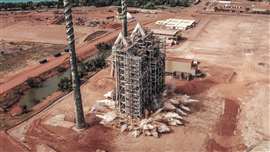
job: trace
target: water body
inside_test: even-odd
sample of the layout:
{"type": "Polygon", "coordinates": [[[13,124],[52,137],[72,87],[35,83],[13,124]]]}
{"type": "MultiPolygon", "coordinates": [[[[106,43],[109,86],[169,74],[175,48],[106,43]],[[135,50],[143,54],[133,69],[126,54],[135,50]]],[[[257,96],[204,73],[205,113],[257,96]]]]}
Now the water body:
{"type": "Polygon", "coordinates": [[[69,69],[64,72],[47,79],[48,80],[43,81],[41,87],[37,88],[32,88],[24,93],[24,95],[20,98],[19,105],[23,105],[27,107],[27,109],[30,109],[41,101],[43,100],[50,95],[58,90],[58,84],[62,78],[66,77],[70,77],[70,73],[71,73],[70,69],[69,69]]]}
{"type": "MultiPolygon", "coordinates": [[[[70,77],[71,72],[69,67],[65,72],[61,73],[50,78],[49,78],[41,83],[41,87],[37,88],[32,88],[25,92],[23,96],[21,97],[19,101],[19,105],[23,105],[27,107],[27,109],[30,109],[37,104],[46,98],[51,95],[58,90],[58,84],[62,78],[66,77],[70,77]]],[[[92,57],[89,58],[83,61],[84,63],[94,58],[92,57]]]]}
{"type": "Polygon", "coordinates": [[[56,0],[0,0],[0,3],[23,3],[30,2],[31,1],[35,3],[35,2],[39,2],[52,1],[58,1],[56,0]]]}

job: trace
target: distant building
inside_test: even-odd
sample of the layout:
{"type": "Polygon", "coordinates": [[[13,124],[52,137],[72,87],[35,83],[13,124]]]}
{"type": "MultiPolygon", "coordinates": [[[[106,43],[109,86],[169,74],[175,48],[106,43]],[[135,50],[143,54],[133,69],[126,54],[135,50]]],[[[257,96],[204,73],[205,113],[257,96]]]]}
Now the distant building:
{"type": "Polygon", "coordinates": [[[151,29],[151,30],[154,34],[155,35],[161,38],[166,40],[166,43],[167,45],[178,44],[181,39],[181,32],[182,34],[181,30],[164,29],[151,29]]]}
{"type": "Polygon", "coordinates": [[[196,25],[196,21],[194,20],[178,19],[171,19],[173,18],[165,20],[157,21],[156,24],[159,25],[164,26],[169,29],[185,30],[192,28],[196,25]]]}
{"type": "Polygon", "coordinates": [[[197,61],[192,59],[179,58],[173,57],[167,57],[166,60],[166,67],[165,69],[166,73],[171,74],[176,77],[178,78],[190,80],[191,79],[194,77],[195,77],[200,73],[199,70],[198,65],[201,64],[197,61]]]}

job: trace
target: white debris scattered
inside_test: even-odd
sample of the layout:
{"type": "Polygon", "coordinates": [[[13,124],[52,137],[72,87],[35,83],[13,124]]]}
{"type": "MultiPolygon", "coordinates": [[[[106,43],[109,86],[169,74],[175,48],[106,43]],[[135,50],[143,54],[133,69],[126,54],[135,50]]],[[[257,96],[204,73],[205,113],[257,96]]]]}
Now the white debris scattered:
{"type": "Polygon", "coordinates": [[[183,117],[182,117],[176,113],[174,112],[169,112],[167,113],[163,116],[167,119],[173,118],[178,119],[184,120],[183,119],[183,117]]]}
{"type": "Polygon", "coordinates": [[[191,112],[191,109],[188,107],[184,105],[181,105],[180,108],[186,111],[191,112]]]}
{"type": "Polygon", "coordinates": [[[150,131],[148,130],[144,132],[144,135],[147,136],[151,136],[152,135],[150,131]]]}
{"type": "Polygon", "coordinates": [[[153,121],[150,117],[150,119],[142,119],[140,122],[139,127],[142,128],[146,125],[152,122],[153,121]]]}
{"type": "Polygon", "coordinates": [[[156,128],[151,130],[151,135],[154,137],[159,138],[159,135],[156,128]]]}
{"type": "Polygon", "coordinates": [[[107,92],[105,95],[104,93],[104,97],[108,99],[112,99],[113,97],[113,91],[111,91],[107,92]]]}
{"type": "Polygon", "coordinates": [[[176,114],[177,113],[182,116],[187,116],[188,114],[184,111],[181,109],[177,108],[176,110],[176,114]]]}
{"type": "Polygon", "coordinates": [[[172,130],[165,124],[161,123],[158,128],[158,132],[161,133],[168,133],[172,130]]]}
{"type": "Polygon", "coordinates": [[[182,101],[184,104],[197,103],[199,102],[199,100],[193,99],[190,99],[182,101]]]}
{"type": "Polygon", "coordinates": [[[92,113],[103,112],[103,113],[109,110],[104,106],[98,103],[95,103],[92,107],[90,111],[90,113],[92,113]]]}
{"type": "Polygon", "coordinates": [[[131,132],[131,135],[136,138],[140,136],[141,135],[141,131],[139,130],[133,130],[135,131],[131,132]]]}
{"type": "Polygon", "coordinates": [[[169,102],[165,102],[164,105],[164,110],[167,111],[172,111],[176,109],[176,107],[172,104],[169,102]]]}
{"type": "Polygon", "coordinates": [[[103,115],[95,115],[98,117],[102,118],[102,121],[99,123],[103,124],[107,124],[111,122],[117,118],[117,114],[116,113],[112,111],[113,112],[108,112],[103,115]]]}
{"type": "Polygon", "coordinates": [[[127,124],[123,124],[121,127],[121,132],[125,132],[128,128],[128,125],[127,124]]]}
{"type": "Polygon", "coordinates": [[[180,103],[180,101],[176,99],[171,99],[169,100],[171,104],[172,103],[174,105],[179,105],[180,103]]]}
{"type": "Polygon", "coordinates": [[[95,102],[101,106],[106,106],[113,109],[115,108],[115,102],[112,100],[107,99],[103,100],[99,100],[95,102]]]}
{"type": "Polygon", "coordinates": [[[168,123],[170,126],[174,126],[183,125],[183,121],[182,123],[180,120],[172,118],[170,118],[169,120],[168,118],[168,123]]]}
{"type": "Polygon", "coordinates": [[[178,95],[165,101],[164,102],[164,106],[153,113],[152,114],[149,112],[145,119],[135,119],[123,116],[124,115],[117,115],[115,111],[115,101],[111,100],[112,94],[112,90],[104,95],[108,99],[102,100],[98,100],[92,108],[91,112],[95,112],[96,116],[101,118],[103,120],[99,123],[106,125],[111,125],[117,128],[122,132],[129,132],[130,135],[134,137],[138,137],[143,134],[145,136],[150,136],[158,138],[160,137],[160,134],[169,133],[173,130],[168,126],[179,126],[184,125],[184,116],[187,116],[191,111],[190,106],[194,105],[190,103],[198,103],[199,101],[191,98],[186,95],[180,96],[178,95]]]}

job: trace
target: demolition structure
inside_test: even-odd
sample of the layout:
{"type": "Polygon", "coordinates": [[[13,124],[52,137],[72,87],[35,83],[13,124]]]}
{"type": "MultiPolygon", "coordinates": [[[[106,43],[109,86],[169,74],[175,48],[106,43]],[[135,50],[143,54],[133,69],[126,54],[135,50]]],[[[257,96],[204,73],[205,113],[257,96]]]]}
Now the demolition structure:
{"type": "Polygon", "coordinates": [[[138,23],[134,30],[130,36],[126,36],[127,34],[120,33],[113,47],[113,66],[112,71],[114,76],[116,80],[116,98],[115,96],[117,110],[122,114],[135,118],[137,117],[140,118],[144,117],[144,111],[152,112],[160,108],[163,104],[161,98],[162,93],[165,87],[165,42],[161,39],[153,34],[150,30],[144,30],[138,23]]]}

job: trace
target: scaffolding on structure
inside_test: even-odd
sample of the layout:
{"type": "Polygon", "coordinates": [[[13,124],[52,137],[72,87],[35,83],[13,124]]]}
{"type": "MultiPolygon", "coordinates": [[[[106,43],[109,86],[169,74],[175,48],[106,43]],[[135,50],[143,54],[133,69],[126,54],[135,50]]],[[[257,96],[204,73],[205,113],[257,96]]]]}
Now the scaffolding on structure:
{"type": "Polygon", "coordinates": [[[153,33],[149,31],[146,31],[138,24],[135,28],[130,37],[125,37],[120,33],[113,47],[113,60],[114,72],[116,80],[116,105],[117,109],[121,114],[125,114],[132,117],[138,117],[140,118],[144,116],[144,110],[154,111],[161,107],[163,104],[161,100],[161,95],[164,90],[165,86],[165,41],[153,35],[153,33]]]}

